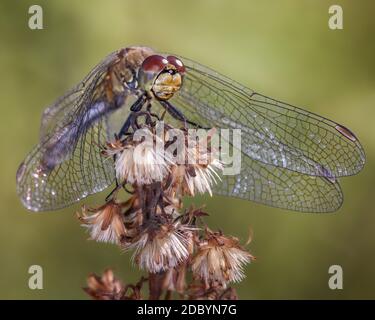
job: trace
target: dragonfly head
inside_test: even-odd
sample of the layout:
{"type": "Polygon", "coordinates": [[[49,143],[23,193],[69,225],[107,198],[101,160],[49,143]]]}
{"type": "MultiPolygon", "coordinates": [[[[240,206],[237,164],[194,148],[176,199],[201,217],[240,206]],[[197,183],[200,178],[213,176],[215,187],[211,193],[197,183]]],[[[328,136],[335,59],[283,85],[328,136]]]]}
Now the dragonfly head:
{"type": "Polygon", "coordinates": [[[185,70],[183,63],[177,57],[171,56],[164,57],[159,55],[151,55],[144,60],[140,68],[139,75],[139,84],[146,92],[151,93],[157,98],[163,100],[167,100],[171,98],[175,92],[179,90],[182,84],[182,80],[185,70]]]}

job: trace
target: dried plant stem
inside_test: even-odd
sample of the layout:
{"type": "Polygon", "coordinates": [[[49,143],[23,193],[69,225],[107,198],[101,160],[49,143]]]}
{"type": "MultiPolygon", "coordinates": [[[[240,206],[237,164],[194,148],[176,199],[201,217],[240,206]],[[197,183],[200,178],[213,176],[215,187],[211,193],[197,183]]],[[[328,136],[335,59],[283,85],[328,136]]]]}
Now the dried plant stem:
{"type": "Polygon", "coordinates": [[[163,289],[163,281],[165,274],[165,272],[161,272],[156,274],[149,273],[149,299],[152,300],[159,300],[161,295],[162,295],[163,289]]]}

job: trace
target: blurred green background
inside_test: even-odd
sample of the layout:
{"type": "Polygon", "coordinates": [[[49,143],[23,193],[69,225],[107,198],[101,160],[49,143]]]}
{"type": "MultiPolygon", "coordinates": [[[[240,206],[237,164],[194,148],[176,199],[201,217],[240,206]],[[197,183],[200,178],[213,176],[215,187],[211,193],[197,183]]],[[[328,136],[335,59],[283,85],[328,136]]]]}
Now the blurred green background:
{"type": "MultiPolygon", "coordinates": [[[[236,286],[242,299],[298,299],[324,299],[375,298],[375,192],[375,107],[375,41],[375,3],[371,1],[314,1],[310,0],[266,1],[226,1],[222,0],[156,1],[41,1],[5,0],[0,3],[0,102],[1,106],[0,123],[1,150],[0,167],[0,298],[45,299],[86,299],[82,289],[88,272],[102,272],[109,265],[125,281],[135,282],[141,274],[131,265],[129,254],[122,253],[114,246],[87,241],[87,235],[73,215],[80,204],[58,212],[34,214],[23,208],[15,194],[15,175],[17,167],[38,139],[39,121],[43,109],[81,79],[105,54],[122,47],[139,44],[182,55],[205,64],[258,91],[333,119],[352,129],[360,139],[367,153],[367,167],[357,176],[341,180],[346,202],[336,214],[313,215],[290,212],[239,200],[219,197],[194,199],[197,204],[205,203],[211,215],[208,220],[209,225],[246,240],[250,225],[254,232],[254,239],[250,247],[257,260],[246,269],[247,278],[236,286]],[[328,267],[334,264],[342,265],[344,272],[344,290],[331,291],[328,286],[328,267]],[[344,11],[344,29],[333,31],[328,28],[328,9],[331,4],[341,4],[344,11]],[[29,30],[28,25],[28,7],[37,3],[44,8],[44,30],[29,30]],[[44,272],[44,290],[28,289],[28,267],[34,264],[42,265],[44,272]]],[[[97,203],[104,198],[103,194],[89,199],[86,203],[97,203]]]]}

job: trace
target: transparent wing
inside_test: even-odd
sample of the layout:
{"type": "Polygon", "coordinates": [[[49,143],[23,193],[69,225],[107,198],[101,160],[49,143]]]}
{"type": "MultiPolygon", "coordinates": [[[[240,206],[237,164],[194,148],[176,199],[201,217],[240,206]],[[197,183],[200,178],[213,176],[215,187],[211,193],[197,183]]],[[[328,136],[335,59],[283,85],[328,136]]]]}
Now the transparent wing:
{"type": "Polygon", "coordinates": [[[45,154],[48,150],[45,143],[37,145],[20,166],[17,173],[17,191],[25,207],[34,211],[42,211],[59,209],[78,201],[88,195],[101,191],[112,183],[115,177],[112,160],[104,157],[100,153],[100,146],[103,146],[107,139],[105,119],[103,117],[90,127],[83,133],[79,135],[78,141],[74,141],[75,145],[71,152],[64,161],[58,164],[48,171],[45,170],[42,164],[44,160],[45,154]]]}
{"type": "Polygon", "coordinates": [[[214,188],[213,193],[221,195],[230,196],[253,201],[275,207],[297,211],[316,213],[331,212],[338,210],[342,204],[343,200],[341,189],[337,181],[331,181],[323,177],[305,175],[282,168],[265,164],[247,157],[242,157],[241,174],[233,176],[222,176],[222,180],[214,188]]]}
{"type": "Polygon", "coordinates": [[[114,181],[114,174],[112,160],[105,158],[101,155],[101,149],[106,141],[114,137],[108,135],[111,131],[111,114],[115,111],[113,103],[106,100],[105,91],[101,84],[110,64],[115,62],[116,53],[112,53],[94,68],[86,78],[78,85],[61,98],[44,112],[42,120],[40,142],[31,152],[20,166],[17,173],[17,192],[25,207],[34,211],[41,211],[58,209],[78,201],[88,195],[101,191],[114,181]]]}
{"type": "Polygon", "coordinates": [[[364,150],[355,136],[350,130],[332,121],[317,115],[256,93],[202,65],[181,57],[186,67],[186,73],[182,87],[178,94],[172,99],[171,103],[183,105],[182,112],[191,120],[203,126],[223,128],[242,129],[242,152],[252,159],[271,165],[313,176],[338,177],[356,174],[362,169],[365,161],[364,150]]]}
{"type": "MultiPolygon", "coordinates": [[[[332,212],[339,209],[343,201],[343,195],[339,184],[336,179],[316,176],[310,176],[279,167],[265,164],[259,161],[252,159],[242,152],[241,166],[241,170],[239,174],[235,175],[220,175],[221,180],[213,187],[213,192],[218,195],[228,196],[253,201],[275,207],[291,210],[305,212],[332,212]]],[[[165,113],[164,120],[165,122],[172,125],[176,128],[182,127],[182,122],[165,113]]],[[[186,110],[187,104],[183,99],[175,98],[173,104],[181,110],[186,110]]],[[[164,110],[155,103],[152,108],[154,112],[161,114],[164,110]]],[[[201,125],[209,127],[209,122],[206,120],[201,120],[201,125]]],[[[193,119],[197,121],[198,117],[193,119]]]]}
{"type": "Polygon", "coordinates": [[[80,117],[83,117],[84,113],[89,107],[86,103],[90,101],[90,96],[93,92],[107,70],[108,66],[115,62],[118,52],[113,52],[106,57],[96,66],[88,74],[81,82],[70,90],[51,105],[44,110],[41,121],[40,136],[41,141],[46,136],[51,135],[63,122],[63,125],[71,121],[71,117],[80,114],[80,117]]]}

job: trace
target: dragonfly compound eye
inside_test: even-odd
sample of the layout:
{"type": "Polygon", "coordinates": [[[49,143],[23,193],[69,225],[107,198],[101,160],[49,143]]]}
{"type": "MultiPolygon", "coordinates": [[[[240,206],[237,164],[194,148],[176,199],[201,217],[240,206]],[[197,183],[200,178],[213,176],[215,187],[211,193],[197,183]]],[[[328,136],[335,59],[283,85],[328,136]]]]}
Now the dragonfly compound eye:
{"type": "Polygon", "coordinates": [[[169,63],[173,65],[180,74],[184,74],[185,72],[185,67],[182,61],[176,57],[174,56],[168,56],[167,59],[169,63]]]}
{"type": "Polygon", "coordinates": [[[157,74],[161,72],[167,65],[169,61],[165,58],[159,55],[152,55],[148,57],[143,61],[141,68],[144,72],[157,74]]]}
{"type": "Polygon", "coordinates": [[[147,91],[150,91],[155,80],[158,75],[167,67],[168,63],[167,59],[159,55],[151,55],[144,60],[139,70],[139,74],[138,79],[140,86],[147,91]]]}

